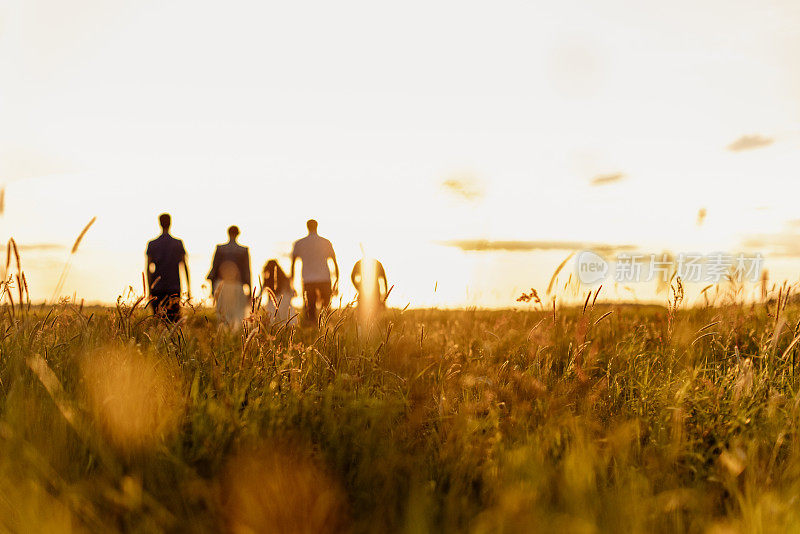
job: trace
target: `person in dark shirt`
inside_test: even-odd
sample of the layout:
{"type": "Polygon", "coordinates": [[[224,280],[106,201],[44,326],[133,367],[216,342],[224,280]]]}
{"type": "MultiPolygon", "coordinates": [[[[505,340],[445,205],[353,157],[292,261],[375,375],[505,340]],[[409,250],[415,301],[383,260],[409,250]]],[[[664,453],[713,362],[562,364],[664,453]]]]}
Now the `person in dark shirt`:
{"type": "Polygon", "coordinates": [[[211,288],[216,304],[218,313],[223,321],[235,327],[243,321],[251,290],[250,256],[248,248],[240,245],[236,241],[240,231],[235,225],[228,228],[229,241],[216,247],[211,269],[207,277],[211,284],[211,288]]]}
{"type": "Polygon", "coordinates": [[[169,214],[164,213],[159,216],[159,222],[162,229],[161,235],[148,243],[146,251],[146,270],[150,299],[149,303],[152,307],[155,314],[165,319],[169,322],[174,323],[180,319],[180,300],[181,286],[179,270],[182,264],[185,274],[188,292],[188,298],[192,298],[189,286],[189,273],[186,261],[186,252],[182,241],[173,237],[169,233],[171,218],[169,214]]]}

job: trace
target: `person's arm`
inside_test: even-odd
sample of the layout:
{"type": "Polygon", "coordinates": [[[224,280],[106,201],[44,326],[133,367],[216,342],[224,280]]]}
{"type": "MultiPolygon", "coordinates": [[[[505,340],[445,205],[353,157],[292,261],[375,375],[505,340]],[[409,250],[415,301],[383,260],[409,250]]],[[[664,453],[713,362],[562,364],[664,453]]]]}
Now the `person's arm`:
{"type": "Polygon", "coordinates": [[[289,278],[290,284],[293,284],[295,277],[295,267],[297,256],[294,247],[291,256],[291,260],[290,273],[289,278]]]}
{"type": "MultiPolygon", "coordinates": [[[[180,255],[180,259],[178,267],[179,271],[178,276],[180,277],[180,271],[181,265],[184,272],[186,283],[187,298],[191,301],[191,290],[189,273],[188,268],[187,254],[182,240],[177,240],[177,245],[179,248],[177,252],[180,255]]],[[[180,288],[180,279],[178,281],[180,288]]]]}
{"type": "Polygon", "coordinates": [[[245,253],[243,269],[243,282],[248,288],[248,294],[252,294],[253,290],[251,275],[250,260],[249,249],[245,248],[245,253]]]}
{"type": "Polygon", "coordinates": [[[334,264],[335,272],[335,281],[333,285],[333,290],[334,294],[338,292],[338,286],[339,282],[340,274],[338,263],[336,259],[335,253],[331,252],[331,258],[334,264]]]}
{"type": "Polygon", "coordinates": [[[360,282],[356,280],[360,275],[360,261],[355,264],[351,273],[351,281],[356,290],[359,291],[360,282]]]}
{"type": "Polygon", "coordinates": [[[209,282],[209,286],[210,296],[214,297],[214,282],[217,276],[218,265],[219,261],[219,246],[215,251],[214,256],[212,260],[212,266],[206,278],[209,282]]]}
{"type": "MultiPolygon", "coordinates": [[[[382,264],[378,263],[378,281],[379,287],[380,285],[380,280],[383,279],[383,286],[384,287],[381,299],[385,299],[388,295],[388,281],[382,264]]],[[[378,290],[380,291],[380,286],[378,290]]]]}
{"type": "Polygon", "coordinates": [[[181,263],[183,267],[187,286],[187,300],[191,300],[192,296],[191,295],[191,287],[190,278],[187,259],[185,253],[181,263]]]}
{"type": "Polygon", "coordinates": [[[151,278],[152,274],[150,270],[151,264],[152,263],[150,257],[146,253],[146,260],[145,273],[147,284],[146,292],[146,296],[150,296],[150,293],[152,282],[151,278]]]}

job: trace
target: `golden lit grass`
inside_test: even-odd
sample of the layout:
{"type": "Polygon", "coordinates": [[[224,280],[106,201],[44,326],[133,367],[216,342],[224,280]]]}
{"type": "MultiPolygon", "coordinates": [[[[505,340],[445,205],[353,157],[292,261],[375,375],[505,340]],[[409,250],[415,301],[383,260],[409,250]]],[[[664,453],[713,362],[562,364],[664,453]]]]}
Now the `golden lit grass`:
{"type": "Polygon", "coordinates": [[[45,487],[30,479],[14,480],[13,475],[0,480],[0,493],[3,497],[0,501],[0,532],[43,532],[55,534],[67,534],[87,532],[76,520],[69,507],[50,494],[45,487]]]}
{"type": "Polygon", "coordinates": [[[228,531],[237,534],[248,534],[261,532],[306,534],[324,534],[342,531],[346,523],[346,504],[344,492],[323,466],[313,459],[308,452],[296,446],[280,445],[272,443],[242,452],[234,456],[227,464],[222,477],[221,492],[225,523],[228,531]]]}
{"type": "Polygon", "coordinates": [[[0,500],[0,530],[256,532],[791,532],[800,528],[800,311],[783,290],[768,293],[765,303],[682,309],[677,286],[668,307],[611,306],[588,294],[580,307],[564,309],[532,299],[534,311],[392,311],[364,324],[348,309],[322,318],[320,330],[288,327],[257,313],[239,333],[214,327],[212,313],[190,310],[185,324],[171,329],[123,302],[117,310],[62,305],[23,313],[0,313],[0,500]]]}
{"type": "Polygon", "coordinates": [[[96,221],[96,217],[93,217],[84,227],[77,237],[71,249],[67,260],[64,266],[57,282],[52,296],[50,301],[54,303],[59,296],[69,273],[73,259],[79,248],[80,244],[88,231],[96,221]]]}
{"type": "Polygon", "coordinates": [[[144,355],[132,347],[112,347],[93,350],[80,361],[81,381],[85,393],[89,411],[95,426],[109,442],[119,449],[128,452],[135,452],[153,448],[175,432],[182,416],[184,399],[183,378],[177,366],[169,363],[166,358],[144,355]]]}

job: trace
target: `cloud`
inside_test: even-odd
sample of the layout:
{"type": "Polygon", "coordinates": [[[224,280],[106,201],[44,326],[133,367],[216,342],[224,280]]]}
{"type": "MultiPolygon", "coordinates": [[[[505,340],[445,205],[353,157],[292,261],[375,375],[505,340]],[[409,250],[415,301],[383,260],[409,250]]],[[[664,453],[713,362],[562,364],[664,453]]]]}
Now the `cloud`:
{"type": "Polygon", "coordinates": [[[624,179],[626,175],[620,172],[616,172],[618,173],[603,174],[595,176],[590,182],[590,186],[601,186],[616,183],[624,179]]]}
{"type": "Polygon", "coordinates": [[[780,257],[791,257],[795,258],[800,257],[800,219],[792,219],[784,222],[783,229],[779,232],[752,234],[744,236],[740,242],[741,246],[749,250],[780,257]]]}
{"type": "Polygon", "coordinates": [[[800,235],[796,232],[784,232],[782,233],[760,234],[755,234],[745,237],[741,242],[742,246],[749,250],[780,257],[800,257],[800,235]]]}
{"type": "Polygon", "coordinates": [[[57,156],[44,152],[22,147],[0,147],[0,176],[7,180],[18,180],[65,173],[74,172],[79,169],[72,162],[57,156]]]}
{"type": "Polygon", "coordinates": [[[509,240],[452,240],[439,243],[451,247],[455,247],[467,252],[491,252],[495,251],[514,252],[520,252],[550,250],[591,250],[601,253],[609,253],[627,250],[632,250],[636,247],[629,245],[618,245],[603,243],[592,243],[569,241],[531,241],[509,240]]]}
{"type": "Polygon", "coordinates": [[[485,187],[481,180],[474,176],[470,175],[455,175],[443,181],[441,185],[447,192],[461,200],[472,202],[478,201],[484,197],[485,193],[485,187]]]}
{"type": "Polygon", "coordinates": [[[752,135],[743,135],[726,147],[729,151],[737,152],[758,149],[768,146],[774,143],[774,138],[767,137],[757,134],[752,135]]]}

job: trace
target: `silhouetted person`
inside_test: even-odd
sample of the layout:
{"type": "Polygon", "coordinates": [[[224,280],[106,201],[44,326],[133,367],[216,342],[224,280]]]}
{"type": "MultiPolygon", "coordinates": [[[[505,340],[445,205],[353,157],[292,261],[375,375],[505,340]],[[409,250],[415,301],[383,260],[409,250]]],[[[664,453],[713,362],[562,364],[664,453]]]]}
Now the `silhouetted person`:
{"type": "Polygon", "coordinates": [[[240,232],[237,226],[232,226],[228,228],[229,241],[216,247],[211,269],[207,277],[211,284],[212,294],[215,300],[218,314],[225,323],[235,327],[243,321],[248,303],[251,287],[250,257],[248,248],[238,244],[236,240],[240,232]]]}
{"type": "Polygon", "coordinates": [[[179,270],[183,264],[187,285],[188,297],[191,298],[189,275],[186,259],[186,252],[182,241],[173,237],[169,233],[171,222],[171,215],[164,213],[159,216],[159,222],[163,232],[159,237],[149,242],[146,251],[146,271],[151,305],[155,314],[164,318],[170,322],[177,322],[180,318],[180,297],[181,287],[179,270]]]}
{"type": "Polygon", "coordinates": [[[383,307],[388,293],[388,284],[385,271],[383,266],[377,259],[367,258],[367,268],[363,268],[364,260],[358,260],[354,266],[351,275],[351,280],[354,286],[357,291],[357,295],[359,307],[367,307],[372,309],[383,307]]]}
{"type": "Polygon", "coordinates": [[[305,315],[307,323],[316,323],[317,317],[317,302],[323,310],[329,306],[332,294],[337,291],[339,278],[339,268],[332,245],[330,241],[318,235],[317,230],[318,224],[314,219],[307,221],[308,235],[295,242],[292,250],[290,279],[294,280],[296,259],[300,259],[302,263],[302,271],[303,291],[305,306],[305,315]],[[330,269],[328,263],[329,258],[333,262],[335,269],[336,280],[332,287],[330,269]]]}
{"type": "Polygon", "coordinates": [[[262,295],[266,300],[265,305],[269,314],[281,320],[285,320],[289,319],[291,308],[291,300],[294,296],[295,292],[291,285],[291,281],[280,266],[277,260],[271,259],[265,265],[262,274],[262,295]]]}

